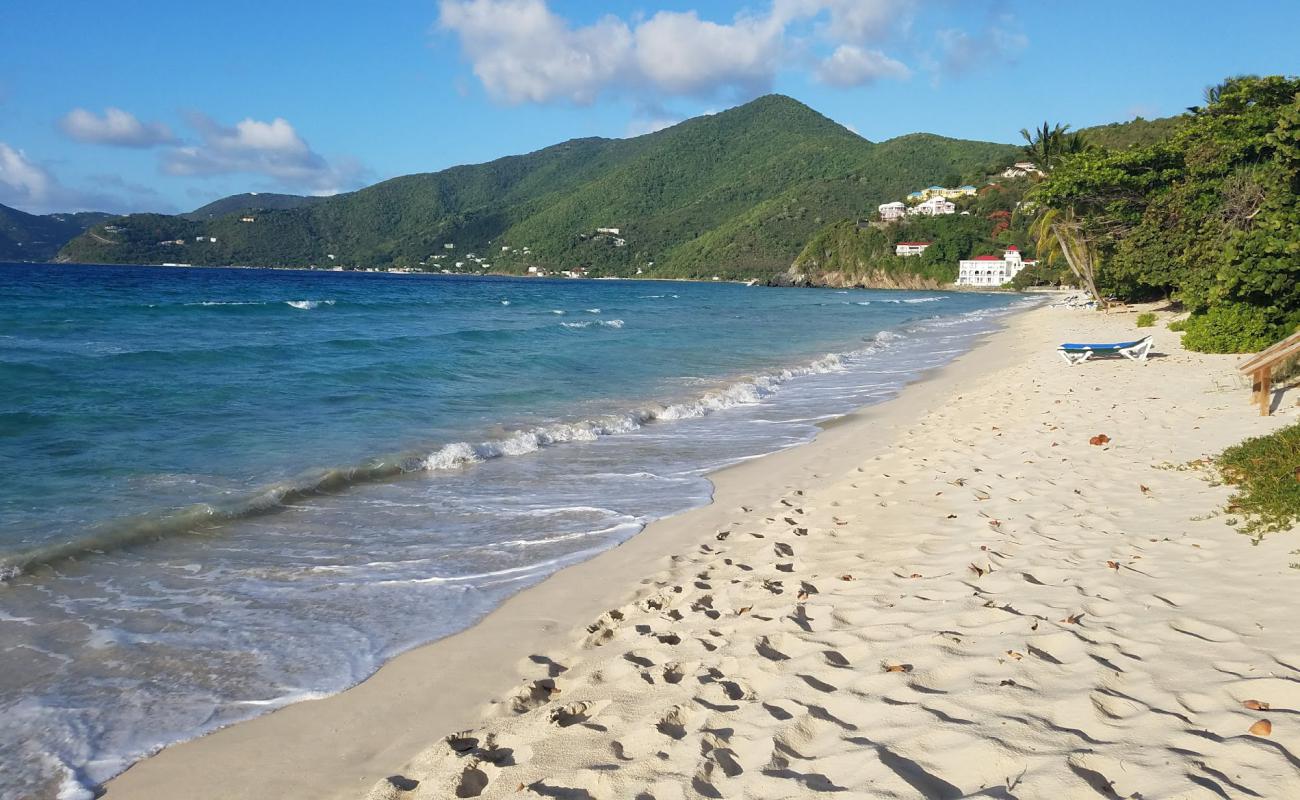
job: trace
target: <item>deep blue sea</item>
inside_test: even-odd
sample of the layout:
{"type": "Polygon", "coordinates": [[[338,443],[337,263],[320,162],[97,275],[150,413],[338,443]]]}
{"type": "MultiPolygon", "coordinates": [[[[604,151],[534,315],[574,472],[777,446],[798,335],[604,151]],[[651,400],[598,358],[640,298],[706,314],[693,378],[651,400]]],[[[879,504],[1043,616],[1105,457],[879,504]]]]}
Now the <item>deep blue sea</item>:
{"type": "Polygon", "coordinates": [[[962,352],[1025,299],[1011,294],[810,290],[673,282],[477,278],[369,273],[0,264],[0,740],[0,796],[78,796],[158,747],[303,698],[340,691],[405,649],[465,628],[511,594],[638,532],[647,521],[709,502],[709,470],[811,440],[818,422],[893,396],[908,380],[962,352]]]}

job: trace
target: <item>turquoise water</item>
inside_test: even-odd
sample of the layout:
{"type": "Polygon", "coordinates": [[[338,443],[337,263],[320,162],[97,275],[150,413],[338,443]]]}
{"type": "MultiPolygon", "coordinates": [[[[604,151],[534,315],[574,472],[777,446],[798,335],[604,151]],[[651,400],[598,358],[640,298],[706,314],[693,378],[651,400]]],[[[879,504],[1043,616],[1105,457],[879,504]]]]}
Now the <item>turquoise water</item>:
{"type": "Polygon", "coordinates": [[[213,269],[0,265],[0,576],[0,793],[77,796],[154,748],[304,697],[339,691],[403,649],[464,628],[513,592],[636,533],[648,520],[708,502],[710,469],[810,440],[817,422],[893,395],[908,379],[964,350],[1022,300],[1014,295],[771,289],[722,284],[517,279],[213,269]]]}

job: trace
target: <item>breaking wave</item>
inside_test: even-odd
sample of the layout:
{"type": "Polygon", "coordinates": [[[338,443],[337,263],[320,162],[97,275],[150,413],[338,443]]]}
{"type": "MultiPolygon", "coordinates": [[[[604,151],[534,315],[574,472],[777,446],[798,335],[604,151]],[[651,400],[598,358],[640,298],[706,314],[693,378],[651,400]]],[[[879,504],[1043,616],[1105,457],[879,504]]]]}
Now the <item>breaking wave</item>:
{"type": "MultiPolygon", "coordinates": [[[[626,412],[572,422],[557,422],[518,431],[503,437],[478,443],[454,442],[427,453],[409,453],[372,459],[360,465],[309,471],[292,480],[275,483],[239,498],[218,503],[199,503],[182,509],[125,518],[100,526],[84,537],[0,557],[0,582],[60,561],[128,547],[209,528],[225,522],[271,514],[310,496],[335,493],[356,485],[389,480],[408,472],[451,470],[502,457],[526,455],[548,447],[630,433],[650,424],[702,417],[731,408],[759,403],[797,377],[843,371],[845,356],[875,352],[902,335],[881,330],[864,349],[845,354],[829,354],[807,364],[745,379],[678,403],[649,405],[626,412]]],[[[621,327],[621,320],[593,320],[582,324],[621,327]]]]}
{"type": "Polygon", "coordinates": [[[624,327],[624,321],[620,319],[614,319],[612,320],[594,320],[570,322],[564,322],[560,323],[563,327],[573,329],[581,329],[595,326],[600,327],[615,328],[615,329],[624,327]]]}

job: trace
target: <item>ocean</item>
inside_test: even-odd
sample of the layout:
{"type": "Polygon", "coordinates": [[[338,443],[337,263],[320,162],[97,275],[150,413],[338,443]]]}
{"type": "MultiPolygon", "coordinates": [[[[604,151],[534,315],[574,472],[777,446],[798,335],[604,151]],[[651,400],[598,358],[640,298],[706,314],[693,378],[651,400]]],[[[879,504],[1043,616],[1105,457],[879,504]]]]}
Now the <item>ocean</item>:
{"type": "Polygon", "coordinates": [[[639,532],[649,521],[709,502],[712,469],[810,441],[818,423],[893,396],[910,380],[960,354],[1027,300],[1015,294],[776,289],[721,283],[527,279],[261,270],[0,264],[0,639],[0,796],[92,797],[93,787],[160,747],[298,700],[341,691],[404,650],[466,628],[510,595],[639,532]]]}

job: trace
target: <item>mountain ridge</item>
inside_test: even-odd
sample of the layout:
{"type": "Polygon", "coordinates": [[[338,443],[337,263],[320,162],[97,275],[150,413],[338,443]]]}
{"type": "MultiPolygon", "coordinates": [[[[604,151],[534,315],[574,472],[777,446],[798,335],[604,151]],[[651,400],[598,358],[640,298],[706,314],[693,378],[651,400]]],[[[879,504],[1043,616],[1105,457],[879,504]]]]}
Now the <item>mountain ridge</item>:
{"type": "Polygon", "coordinates": [[[456,267],[522,274],[530,266],[553,270],[583,266],[593,274],[625,275],[763,277],[786,269],[813,231],[832,219],[864,215],[878,203],[939,179],[983,175],[990,167],[1013,160],[1019,151],[1012,145],[951,139],[931,134],[912,134],[875,144],[792,98],[770,94],[726,111],[691,119],[660,131],[626,139],[580,138],[484,163],[396,177],[353,192],[289,208],[258,211],[254,222],[242,222],[238,211],[208,219],[136,214],[114,225],[117,231],[75,238],[60,252],[60,260],[141,263],[243,264],[261,266],[456,267]],[[618,228],[619,235],[599,235],[597,228],[618,228]]]}
{"type": "Polygon", "coordinates": [[[36,215],[0,204],[0,260],[13,261],[48,261],[69,241],[97,224],[101,224],[117,216],[103,212],[83,212],[36,215]]]}

